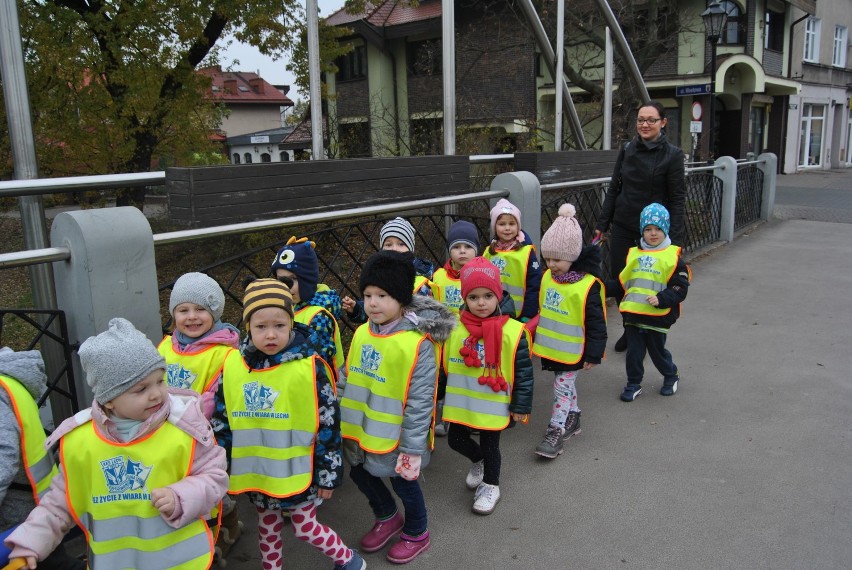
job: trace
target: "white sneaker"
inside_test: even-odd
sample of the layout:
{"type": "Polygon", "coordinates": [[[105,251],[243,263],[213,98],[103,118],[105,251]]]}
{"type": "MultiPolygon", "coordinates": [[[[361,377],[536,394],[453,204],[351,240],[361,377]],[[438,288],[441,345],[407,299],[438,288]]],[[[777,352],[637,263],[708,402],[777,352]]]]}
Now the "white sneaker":
{"type": "Polygon", "coordinates": [[[475,499],[472,509],[474,513],[482,515],[490,515],[494,510],[501,497],[499,486],[482,483],[476,490],[475,499]]]}
{"type": "Polygon", "coordinates": [[[484,477],[484,460],[473,463],[466,477],[466,486],[470,489],[478,489],[482,482],[484,477]]]}

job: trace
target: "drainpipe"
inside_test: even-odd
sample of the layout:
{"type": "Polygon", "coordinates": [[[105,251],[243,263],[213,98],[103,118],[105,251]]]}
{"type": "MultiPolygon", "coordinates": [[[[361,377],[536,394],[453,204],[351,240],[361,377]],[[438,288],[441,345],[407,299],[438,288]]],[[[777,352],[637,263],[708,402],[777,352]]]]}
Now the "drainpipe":
{"type": "Polygon", "coordinates": [[[787,77],[790,78],[792,77],[792,51],[793,39],[794,27],[798,24],[810,17],[810,15],[806,13],[806,14],[798,19],[791,23],[789,30],[788,51],[788,72],[787,77]]]}

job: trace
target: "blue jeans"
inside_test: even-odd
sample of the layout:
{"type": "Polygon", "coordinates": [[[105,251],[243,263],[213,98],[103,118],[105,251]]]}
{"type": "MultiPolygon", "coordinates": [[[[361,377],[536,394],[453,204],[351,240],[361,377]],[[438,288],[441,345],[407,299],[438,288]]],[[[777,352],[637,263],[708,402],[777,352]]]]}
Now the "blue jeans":
{"type": "MultiPolygon", "coordinates": [[[[417,480],[409,481],[397,476],[390,479],[393,490],[402,502],[404,510],[404,524],[402,532],[410,536],[418,536],[427,530],[427,513],[424,496],[417,480]]],[[[371,475],[362,465],[351,466],[350,477],[365,496],[377,520],[387,518],[397,512],[397,506],[394,498],[381,478],[371,475]]]]}
{"type": "Polygon", "coordinates": [[[677,368],[673,362],[671,353],[665,347],[667,335],[658,331],[632,326],[625,326],[625,332],[627,339],[626,364],[627,382],[631,384],[640,384],[644,375],[644,359],[647,352],[658,371],[663,375],[664,381],[672,382],[678,378],[677,368]]]}

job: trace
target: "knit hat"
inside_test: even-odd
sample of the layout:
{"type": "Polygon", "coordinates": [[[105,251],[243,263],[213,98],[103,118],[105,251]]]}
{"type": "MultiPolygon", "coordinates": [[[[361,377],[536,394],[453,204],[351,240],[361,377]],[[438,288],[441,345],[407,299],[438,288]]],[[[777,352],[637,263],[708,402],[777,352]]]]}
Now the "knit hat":
{"type": "Polygon", "coordinates": [[[366,262],[362,269],[359,284],[359,288],[362,295],[366,287],[372,285],[382,289],[403,306],[407,306],[412,302],[414,283],[416,276],[413,260],[413,253],[404,253],[388,250],[383,250],[372,255],[366,262]]]}
{"type": "Polygon", "coordinates": [[[185,274],[178,278],[172,289],[169,304],[169,312],[174,316],[174,311],[177,306],[184,303],[192,303],[202,307],[210,313],[215,321],[219,321],[223,313],[225,302],[225,296],[220,286],[214,279],[203,273],[193,272],[185,274]]]}
{"type": "Polygon", "coordinates": [[[543,258],[566,260],[572,262],[578,260],[582,247],[582,230],[575,217],[576,209],[572,204],[567,203],[559,206],[558,216],[553,222],[549,229],[545,232],[541,240],[541,254],[543,258]]]}
{"type": "Polygon", "coordinates": [[[670,228],[670,215],[667,209],[662,205],[658,203],[651,203],[643,209],[640,215],[640,232],[644,232],[644,229],[649,225],[653,225],[659,227],[668,237],[670,228]]]}
{"type": "Polygon", "coordinates": [[[500,270],[487,259],[483,257],[476,257],[470,261],[461,268],[460,273],[462,299],[466,299],[467,295],[474,289],[483,287],[491,291],[500,299],[503,295],[503,288],[500,279],[500,270]]]}
{"type": "Polygon", "coordinates": [[[408,247],[409,251],[414,252],[415,248],[415,231],[413,226],[406,220],[400,217],[397,217],[384,224],[380,231],[380,248],[382,247],[386,238],[391,237],[395,237],[399,239],[408,247]]]}
{"type": "Polygon", "coordinates": [[[293,235],[278,252],[271,266],[272,277],[276,277],[276,269],[285,269],[296,275],[298,282],[298,292],[301,301],[307,302],[315,295],[319,278],[319,269],[318,260],[315,250],[315,242],[308,241],[306,237],[298,239],[293,235]]]}
{"type": "Polygon", "coordinates": [[[519,233],[519,241],[524,241],[520,239],[521,233],[521,213],[519,209],[505,198],[500,198],[490,212],[490,230],[492,238],[496,233],[495,228],[497,220],[501,214],[511,214],[517,221],[519,233]]]}
{"type": "Polygon", "coordinates": [[[243,321],[247,329],[252,314],[260,309],[270,307],[277,307],[282,309],[290,315],[291,321],[294,320],[293,301],[289,287],[276,279],[266,278],[252,281],[246,286],[243,301],[243,321]]]}
{"type": "Polygon", "coordinates": [[[157,369],[166,369],[166,361],[150,340],[131,323],[123,318],[114,318],[109,321],[107,330],[84,341],[78,350],[81,366],[86,375],[86,381],[91,388],[98,403],[105,404],[129,390],[157,369]]]}
{"type": "Polygon", "coordinates": [[[471,222],[463,220],[458,220],[452,224],[448,232],[448,249],[452,249],[455,244],[462,243],[471,246],[477,254],[479,251],[479,238],[476,226],[471,222]]]}

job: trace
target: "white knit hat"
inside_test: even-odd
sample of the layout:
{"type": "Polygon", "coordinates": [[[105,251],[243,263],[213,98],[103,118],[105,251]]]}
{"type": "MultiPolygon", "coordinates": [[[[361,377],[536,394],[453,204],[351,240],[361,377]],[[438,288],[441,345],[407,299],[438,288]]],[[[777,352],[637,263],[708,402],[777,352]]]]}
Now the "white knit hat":
{"type": "Polygon", "coordinates": [[[401,240],[413,254],[415,247],[415,229],[408,221],[400,217],[397,217],[384,224],[380,231],[380,239],[379,248],[383,247],[385,239],[389,237],[395,237],[401,240]]]}
{"type": "Polygon", "coordinates": [[[191,272],[183,275],[177,279],[172,290],[169,303],[169,312],[174,316],[174,311],[177,306],[184,303],[192,303],[202,307],[210,313],[215,321],[219,321],[223,313],[225,302],[225,296],[220,286],[214,279],[203,273],[191,272]]]}
{"type": "Polygon", "coordinates": [[[541,238],[541,249],[542,257],[573,262],[577,260],[582,249],[582,230],[575,216],[576,210],[573,205],[567,203],[560,206],[557,217],[551,226],[541,238]]]}

